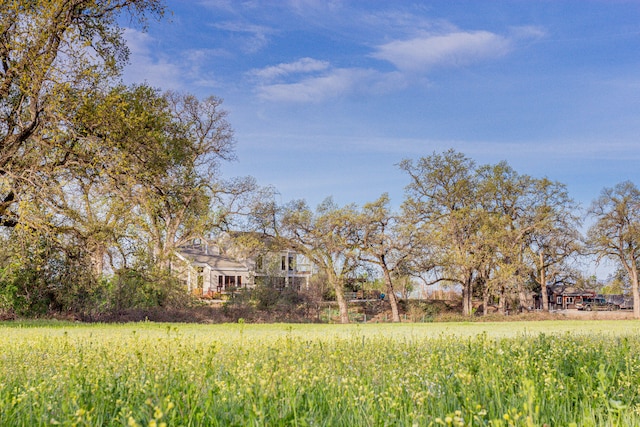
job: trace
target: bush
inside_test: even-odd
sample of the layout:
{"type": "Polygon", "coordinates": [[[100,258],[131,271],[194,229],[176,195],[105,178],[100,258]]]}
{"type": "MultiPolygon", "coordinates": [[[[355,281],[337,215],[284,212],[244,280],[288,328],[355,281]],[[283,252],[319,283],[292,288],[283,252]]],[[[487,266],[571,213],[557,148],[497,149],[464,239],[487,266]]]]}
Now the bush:
{"type": "Polygon", "coordinates": [[[294,311],[300,304],[304,302],[304,299],[300,293],[294,289],[290,288],[277,289],[269,286],[262,285],[257,287],[256,288],[253,294],[257,309],[269,312],[272,311],[294,311]]]}
{"type": "Polygon", "coordinates": [[[439,302],[416,300],[401,300],[400,304],[401,306],[407,314],[411,321],[416,322],[432,321],[443,312],[447,310],[446,306],[439,302]]]}
{"type": "Polygon", "coordinates": [[[105,287],[110,295],[110,309],[117,312],[130,309],[145,309],[159,307],[168,309],[192,306],[193,300],[179,280],[172,276],[169,272],[152,269],[148,270],[142,269],[124,269],[119,271],[109,280],[105,282],[105,287]]]}

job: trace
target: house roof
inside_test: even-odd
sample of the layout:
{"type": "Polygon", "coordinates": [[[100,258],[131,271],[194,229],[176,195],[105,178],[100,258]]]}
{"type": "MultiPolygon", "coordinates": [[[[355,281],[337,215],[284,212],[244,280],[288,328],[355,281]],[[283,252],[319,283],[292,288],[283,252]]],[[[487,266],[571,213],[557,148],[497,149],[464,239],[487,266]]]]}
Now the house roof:
{"type": "Polygon", "coordinates": [[[246,265],[230,258],[221,255],[213,254],[209,254],[198,248],[182,248],[178,251],[184,258],[193,263],[200,264],[205,264],[216,270],[235,270],[248,271],[246,265]]]}
{"type": "Polygon", "coordinates": [[[577,296],[594,296],[598,293],[596,291],[587,289],[581,289],[574,286],[566,285],[556,285],[554,286],[548,286],[549,292],[551,294],[576,297],[577,296]]]}

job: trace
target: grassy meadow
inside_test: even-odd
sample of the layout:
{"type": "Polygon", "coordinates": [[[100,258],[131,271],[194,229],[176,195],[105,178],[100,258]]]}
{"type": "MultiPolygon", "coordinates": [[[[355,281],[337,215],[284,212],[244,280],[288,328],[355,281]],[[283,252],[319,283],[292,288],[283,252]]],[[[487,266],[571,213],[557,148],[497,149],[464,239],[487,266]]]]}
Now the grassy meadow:
{"type": "Polygon", "coordinates": [[[231,324],[223,325],[197,325],[142,323],[114,325],[27,322],[0,323],[0,426],[76,425],[81,426],[125,425],[132,426],[487,426],[640,426],[640,323],[633,321],[545,321],[535,322],[325,325],[276,324],[272,325],[231,324]]]}

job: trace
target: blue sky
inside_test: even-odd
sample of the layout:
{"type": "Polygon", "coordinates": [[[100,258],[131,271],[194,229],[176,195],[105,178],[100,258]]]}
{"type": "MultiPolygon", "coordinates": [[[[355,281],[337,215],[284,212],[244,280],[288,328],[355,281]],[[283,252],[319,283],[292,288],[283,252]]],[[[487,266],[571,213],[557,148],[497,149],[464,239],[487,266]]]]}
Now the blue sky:
{"type": "Polygon", "coordinates": [[[388,191],[395,206],[401,204],[408,179],[395,165],[404,158],[413,159],[454,148],[482,164],[505,160],[520,173],[565,182],[572,196],[585,207],[605,188],[630,179],[640,186],[640,1],[393,1],[285,0],[279,1],[171,0],[166,3],[171,12],[159,22],[151,21],[147,33],[129,27],[125,32],[132,54],[123,79],[128,83],[145,81],[159,88],[189,91],[200,97],[215,95],[222,98],[236,135],[238,160],[223,167],[225,177],[252,175],[263,185],[274,185],[282,202],[303,197],[312,207],[330,195],[340,204],[353,203],[361,205],[388,191]]]}

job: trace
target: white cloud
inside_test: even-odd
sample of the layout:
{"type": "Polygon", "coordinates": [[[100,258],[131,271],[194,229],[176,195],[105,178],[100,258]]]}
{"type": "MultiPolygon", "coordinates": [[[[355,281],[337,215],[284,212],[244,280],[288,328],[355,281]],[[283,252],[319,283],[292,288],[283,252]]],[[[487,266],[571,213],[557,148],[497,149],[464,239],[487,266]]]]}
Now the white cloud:
{"type": "MultiPolygon", "coordinates": [[[[537,40],[547,35],[543,29],[533,26],[512,27],[505,36],[487,31],[461,31],[443,21],[433,25],[435,33],[427,33],[404,39],[398,39],[377,46],[370,56],[392,63],[397,69],[391,73],[362,67],[344,68],[333,68],[331,62],[307,57],[294,61],[252,70],[246,74],[257,79],[257,93],[262,100],[290,102],[319,102],[323,100],[352,93],[385,93],[405,87],[411,82],[415,85],[427,83],[426,76],[418,77],[417,73],[424,73],[436,67],[457,67],[469,65],[479,61],[499,58],[508,54],[521,40],[537,40]]],[[[402,19],[409,19],[403,14],[402,19]]]]}
{"type": "Polygon", "coordinates": [[[294,83],[267,84],[259,87],[258,92],[259,97],[265,100],[274,101],[297,102],[319,102],[329,98],[333,98],[357,91],[369,91],[372,85],[384,89],[382,82],[388,78],[398,77],[394,75],[387,76],[372,70],[352,68],[350,69],[334,69],[324,75],[306,78],[294,83]]]}
{"type": "Polygon", "coordinates": [[[143,32],[130,28],[125,28],[124,32],[124,36],[127,42],[127,45],[133,57],[134,56],[148,56],[150,52],[149,45],[153,40],[151,36],[147,33],[143,32]]]}
{"type": "Polygon", "coordinates": [[[508,53],[512,47],[511,41],[505,37],[486,31],[465,32],[459,31],[441,35],[429,35],[406,40],[399,40],[380,45],[372,56],[393,63],[398,69],[406,71],[424,71],[437,66],[463,66],[480,60],[500,57],[508,53]]]}
{"type": "Polygon", "coordinates": [[[257,70],[254,70],[249,73],[263,79],[270,80],[279,77],[295,73],[306,73],[327,70],[330,65],[328,61],[322,61],[309,58],[303,58],[299,60],[291,63],[282,63],[275,66],[272,66],[257,70]]]}
{"type": "Polygon", "coordinates": [[[307,78],[297,83],[288,83],[267,85],[259,87],[259,95],[262,99],[293,102],[315,102],[339,95],[349,90],[354,82],[355,75],[347,70],[337,70],[327,75],[318,77],[307,78]]]}
{"type": "MultiPolygon", "coordinates": [[[[459,66],[469,64],[476,61],[503,56],[511,50],[512,42],[505,37],[484,31],[470,32],[455,31],[442,35],[432,35],[405,40],[397,40],[379,46],[373,56],[393,63],[400,71],[384,72],[362,68],[332,68],[330,62],[309,58],[303,58],[293,62],[252,70],[248,74],[260,80],[257,90],[259,97],[264,100],[287,102],[317,102],[351,93],[383,93],[406,87],[409,81],[416,82],[415,77],[408,78],[407,73],[426,71],[437,66],[459,66]]],[[[532,35],[533,28],[525,31],[532,35]]]]}

